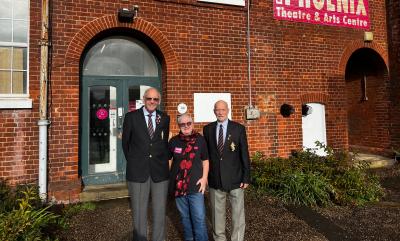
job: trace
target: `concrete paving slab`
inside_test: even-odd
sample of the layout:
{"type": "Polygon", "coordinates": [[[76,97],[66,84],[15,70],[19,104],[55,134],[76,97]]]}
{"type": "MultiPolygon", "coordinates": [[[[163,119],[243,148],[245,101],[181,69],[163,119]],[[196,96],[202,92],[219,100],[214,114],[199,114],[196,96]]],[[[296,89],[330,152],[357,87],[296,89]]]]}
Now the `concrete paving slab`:
{"type": "Polygon", "coordinates": [[[84,202],[91,201],[110,200],[108,199],[124,198],[129,196],[126,182],[122,182],[124,183],[109,184],[105,185],[94,185],[86,186],[83,190],[83,191],[80,195],[80,201],[84,202]]]}
{"type": "Polygon", "coordinates": [[[377,168],[390,167],[392,166],[397,162],[393,159],[395,158],[390,158],[378,155],[371,154],[365,153],[357,153],[356,156],[356,160],[359,161],[365,161],[369,163],[370,164],[370,168],[377,168]]]}

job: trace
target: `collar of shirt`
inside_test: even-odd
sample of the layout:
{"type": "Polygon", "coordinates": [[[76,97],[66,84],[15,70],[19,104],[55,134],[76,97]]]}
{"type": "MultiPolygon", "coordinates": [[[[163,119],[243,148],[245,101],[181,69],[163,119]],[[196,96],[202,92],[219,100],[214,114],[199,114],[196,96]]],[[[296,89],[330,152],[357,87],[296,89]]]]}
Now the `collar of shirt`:
{"type": "Polygon", "coordinates": [[[220,122],[217,121],[217,127],[220,128],[218,127],[222,124],[224,130],[228,129],[227,128],[228,123],[228,119],[224,120],[226,121],[220,122]]]}
{"type": "MultiPolygon", "coordinates": [[[[153,127],[157,126],[156,125],[156,120],[155,122],[156,117],[156,113],[157,114],[155,110],[152,114],[151,112],[151,116],[153,127]]],[[[145,107],[143,107],[143,111],[145,118],[147,126],[148,124],[148,115],[150,114],[145,107]]]]}
{"type": "Polygon", "coordinates": [[[226,135],[227,135],[227,131],[228,119],[224,120],[226,121],[220,122],[217,121],[216,135],[216,139],[218,142],[219,129],[221,124],[222,124],[223,132],[224,143],[225,143],[226,135]]]}

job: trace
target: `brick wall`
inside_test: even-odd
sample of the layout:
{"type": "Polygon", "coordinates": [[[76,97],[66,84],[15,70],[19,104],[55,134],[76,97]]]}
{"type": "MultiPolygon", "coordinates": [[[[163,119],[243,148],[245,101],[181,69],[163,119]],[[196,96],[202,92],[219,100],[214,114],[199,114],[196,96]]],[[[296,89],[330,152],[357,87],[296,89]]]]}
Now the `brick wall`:
{"type": "MultiPolygon", "coordinates": [[[[163,65],[163,84],[165,108],[174,121],[176,114],[176,105],[181,102],[188,104],[189,112],[193,111],[193,92],[228,92],[232,94],[232,113],[233,119],[246,125],[251,152],[258,150],[270,156],[287,156],[292,149],[298,149],[302,147],[301,108],[302,103],[316,102],[325,104],[328,144],[336,148],[348,148],[345,66],[352,53],[359,48],[366,47],[374,49],[387,63],[386,19],[385,4],[377,0],[369,0],[371,25],[375,40],[373,44],[365,46],[363,42],[363,31],[352,29],[273,20],[272,1],[252,1],[251,13],[252,77],[252,100],[262,111],[261,119],[256,121],[244,121],[244,108],[249,102],[246,49],[246,8],[200,3],[194,0],[122,1],[75,1],[62,1],[53,1],[53,27],[51,87],[50,96],[50,118],[52,122],[49,131],[49,191],[58,199],[75,200],[80,190],[79,171],[79,71],[81,56],[87,43],[100,32],[117,27],[139,31],[150,37],[159,48],[163,65]],[[116,21],[117,8],[130,7],[134,4],[140,5],[139,18],[132,24],[123,24],[116,21]],[[284,102],[295,106],[296,112],[288,118],[281,117],[278,110],[284,102]]],[[[31,1],[31,11],[30,92],[34,102],[34,109],[27,111],[1,111],[1,123],[10,123],[3,128],[0,150],[1,156],[0,175],[18,181],[37,180],[37,142],[38,82],[39,50],[37,44],[40,33],[40,7],[36,1],[31,1]],[[19,168],[28,174],[21,175],[10,168],[16,163],[22,163],[19,168]],[[17,123],[21,123],[24,129],[16,136],[17,123]],[[21,153],[21,158],[16,156],[21,153]]],[[[172,131],[176,134],[177,128],[172,121],[172,131]]],[[[195,125],[199,131],[204,123],[195,125]]]]}
{"type": "Polygon", "coordinates": [[[348,109],[349,144],[355,149],[362,151],[368,151],[381,154],[389,154],[387,150],[390,150],[389,121],[389,108],[390,106],[388,100],[388,78],[381,75],[379,76],[369,76],[367,79],[367,90],[366,95],[369,99],[366,101],[362,101],[361,81],[360,78],[347,83],[348,109]]]}
{"type": "Polygon", "coordinates": [[[35,182],[38,178],[38,129],[37,122],[39,119],[38,109],[39,97],[39,66],[38,59],[40,55],[40,49],[37,42],[40,38],[40,3],[37,1],[31,1],[30,28],[29,63],[30,61],[29,72],[29,88],[30,96],[33,100],[33,108],[29,110],[0,110],[0,177],[8,179],[11,184],[22,183],[30,183],[35,182]]]}
{"type": "Polygon", "coordinates": [[[400,42],[400,2],[395,0],[387,0],[386,3],[388,7],[388,32],[390,65],[391,92],[391,124],[390,131],[392,146],[396,148],[396,149],[400,149],[400,115],[398,115],[400,108],[400,42]]]}

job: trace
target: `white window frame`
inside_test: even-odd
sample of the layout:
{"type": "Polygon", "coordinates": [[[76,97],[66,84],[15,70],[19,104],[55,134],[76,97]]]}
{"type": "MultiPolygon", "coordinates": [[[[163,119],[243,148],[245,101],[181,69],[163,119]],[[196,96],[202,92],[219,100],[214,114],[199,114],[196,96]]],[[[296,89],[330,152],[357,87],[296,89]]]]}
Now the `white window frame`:
{"type": "MultiPolygon", "coordinates": [[[[0,47],[19,47],[26,48],[27,53],[26,82],[26,93],[22,94],[0,94],[0,109],[11,109],[28,108],[32,108],[32,99],[30,99],[29,90],[29,53],[30,31],[30,0],[27,1],[28,6],[27,31],[27,43],[4,42],[0,42],[0,47]]],[[[11,23],[14,24],[13,11],[11,16],[11,23]]],[[[13,51],[11,51],[11,58],[13,54],[13,51]]],[[[14,5],[11,10],[14,11],[14,5]]],[[[11,1],[13,5],[15,1],[11,1]]],[[[14,34],[12,30],[12,35],[14,34]]],[[[12,57],[11,60],[12,62],[12,57]]]]}
{"type": "Polygon", "coordinates": [[[214,3],[221,4],[230,5],[239,6],[243,6],[244,8],[245,4],[245,0],[198,0],[198,2],[214,3]]]}

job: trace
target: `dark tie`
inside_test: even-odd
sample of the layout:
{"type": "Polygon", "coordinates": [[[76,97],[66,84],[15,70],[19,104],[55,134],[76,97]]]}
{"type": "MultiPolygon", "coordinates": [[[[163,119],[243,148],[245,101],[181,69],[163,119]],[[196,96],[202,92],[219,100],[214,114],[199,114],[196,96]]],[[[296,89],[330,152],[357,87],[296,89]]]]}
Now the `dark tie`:
{"type": "Polygon", "coordinates": [[[152,114],[148,114],[147,117],[148,115],[148,132],[151,140],[153,138],[154,134],[154,130],[152,121],[151,116],[152,118],[152,114]]]}
{"type": "Polygon", "coordinates": [[[224,143],[223,140],[223,128],[222,123],[219,128],[218,141],[217,147],[220,154],[222,157],[224,143]]]}

